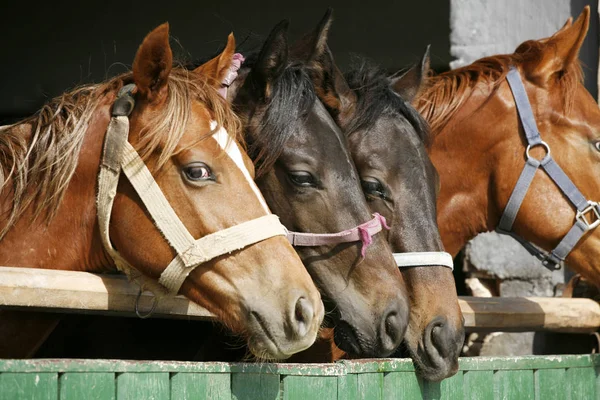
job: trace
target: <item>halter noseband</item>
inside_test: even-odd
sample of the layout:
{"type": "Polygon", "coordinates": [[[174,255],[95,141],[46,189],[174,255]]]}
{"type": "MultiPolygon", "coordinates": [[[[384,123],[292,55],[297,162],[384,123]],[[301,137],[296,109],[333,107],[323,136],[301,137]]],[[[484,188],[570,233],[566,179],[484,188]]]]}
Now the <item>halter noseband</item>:
{"type": "Polygon", "coordinates": [[[552,158],[549,146],[541,138],[529,100],[519,72],[512,66],[506,77],[514,98],[518,116],[524,131],[528,145],[526,151],[527,161],[506,206],[496,231],[502,234],[510,235],[518,241],[533,255],[540,259],[545,267],[551,270],[560,269],[560,264],[568,255],[587,232],[594,229],[600,225],[600,207],[598,203],[586,199],[566,174],[552,158]],[[541,167],[560,189],[577,211],[574,224],[555,249],[547,253],[522,238],[512,231],[515,219],[536,172],[541,167]],[[529,153],[530,149],[537,146],[545,147],[546,155],[541,161],[531,157],[529,153]]]}
{"type": "MultiPolygon", "coordinates": [[[[205,236],[196,240],[188,231],[171,206],[138,153],[128,141],[129,125],[129,116],[136,104],[132,94],[135,86],[131,84],[125,86],[120,90],[112,108],[112,115],[105,138],[98,180],[97,207],[99,225],[103,246],[115,262],[116,266],[144,288],[151,290],[156,296],[176,295],[187,276],[199,265],[213,259],[275,236],[286,236],[286,231],[276,215],[269,214],[205,236]],[[177,254],[163,272],[157,282],[141,274],[114,248],[110,239],[109,228],[111,213],[121,172],[126,176],[142,201],[157,228],[177,254]]],[[[240,151],[234,141],[230,141],[224,149],[233,159],[240,151]]],[[[227,135],[226,131],[221,127],[212,136],[227,135]]],[[[212,122],[211,129],[216,128],[216,123],[212,122]]]]}

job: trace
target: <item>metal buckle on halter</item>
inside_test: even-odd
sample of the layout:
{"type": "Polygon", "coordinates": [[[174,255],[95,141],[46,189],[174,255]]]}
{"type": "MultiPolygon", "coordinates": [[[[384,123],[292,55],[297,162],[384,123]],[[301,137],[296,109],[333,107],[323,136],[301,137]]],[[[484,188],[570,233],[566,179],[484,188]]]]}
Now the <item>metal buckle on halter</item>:
{"type": "Polygon", "coordinates": [[[583,211],[578,211],[576,216],[576,220],[584,224],[587,228],[587,230],[590,230],[600,226],[600,207],[598,203],[592,201],[588,201],[588,205],[583,211]],[[589,221],[594,217],[595,215],[595,221],[589,221]],[[587,219],[589,214],[590,220],[587,219]]]}
{"type": "Polygon", "coordinates": [[[531,157],[530,153],[530,149],[535,147],[540,146],[544,147],[546,151],[546,155],[541,159],[537,161],[541,161],[551,156],[551,151],[549,146],[546,142],[542,141],[539,142],[541,143],[533,144],[534,145],[529,144],[526,149],[526,155],[528,159],[535,158],[531,157]]]}

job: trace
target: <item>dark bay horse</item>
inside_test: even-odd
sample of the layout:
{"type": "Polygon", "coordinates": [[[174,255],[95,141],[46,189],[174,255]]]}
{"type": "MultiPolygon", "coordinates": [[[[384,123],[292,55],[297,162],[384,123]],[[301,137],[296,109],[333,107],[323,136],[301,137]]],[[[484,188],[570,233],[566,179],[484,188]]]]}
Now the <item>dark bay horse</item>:
{"type": "Polygon", "coordinates": [[[524,166],[537,163],[527,157],[528,143],[524,134],[537,128],[545,145],[532,146],[530,154],[543,164],[534,174],[532,182],[516,215],[512,229],[521,238],[551,252],[575,225],[583,226],[583,235],[566,259],[569,266],[596,285],[600,286],[600,232],[593,228],[598,219],[598,205],[589,209],[585,216],[576,218],[576,208],[547,172],[547,166],[556,165],[563,170],[577,189],[568,190],[571,197],[580,191],[584,200],[600,201],[600,111],[597,104],[584,87],[578,53],[588,30],[590,12],[587,6],[574,24],[570,21],[550,38],[526,41],[512,54],[487,57],[467,66],[428,79],[415,101],[417,108],[431,124],[434,137],[429,153],[440,175],[441,185],[438,206],[438,221],[444,245],[454,255],[476,234],[497,228],[524,166]],[[523,108],[517,109],[513,93],[507,81],[509,74],[523,82],[525,94],[519,98],[530,103],[533,114],[527,132],[519,118],[528,114],[523,108]],[[546,164],[550,159],[545,146],[556,163],[546,164]]]}
{"type": "MultiPolygon", "coordinates": [[[[424,252],[439,254],[444,250],[436,222],[436,199],[439,180],[434,167],[427,154],[430,137],[428,125],[409,103],[419,88],[420,69],[389,77],[385,71],[365,60],[343,77],[327,45],[327,35],[332,20],[329,10],[314,32],[307,35],[294,46],[296,51],[304,54],[309,61],[311,74],[319,96],[347,137],[351,154],[359,174],[364,192],[372,211],[379,212],[391,222],[388,240],[395,253],[414,252],[418,255],[424,252]]],[[[457,369],[458,356],[464,340],[464,324],[458,303],[452,269],[434,262],[401,269],[408,287],[411,309],[408,329],[405,338],[406,347],[423,377],[429,380],[440,380],[455,373],[457,369]]],[[[447,263],[452,259],[446,254],[447,263]]],[[[374,284],[371,290],[379,290],[374,284]]]]}
{"type": "MultiPolygon", "coordinates": [[[[257,183],[270,207],[288,229],[299,232],[324,234],[344,231],[362,225],[373,218],[361,190],[360,181],[347,148],[344,136],[317,97],[311,81],[306,59],[291,55],[286,36],[287,22],[283,21],[274,28],[259,52],[248,57],[228,91],[228,96],[241,119],[250,155],[257,169],[257,183]]],[[[366,240],[350,243],[330,242],[296,248],[323,297],[331,321],[335,326],[335,341],[342,348],[358,357],[388,356],[399,346],[405,331],[408,311],[405,284],[395,265],[391,250],[383,234],[376,234],[366,240]]]]}
{"type": "MultiPolygon", "coordinates": [[[[173,67],[168,24],[163,24],[146,36],[133,62],[133,71],[100,84],[81,87],[56,99],[30,118],[0,130],[0,265],[35,268],[104,272],[124,271],[133,279],[161,296],[180,293],[216,314],[219,320],[246,338],[253,354],[273,358],[285,358],[312,345],[323,317],[323,306],[318,292],[297,255],[285,237],[285,230],[269,210],[253,181],[251,160],[240,150],[239,121],[216,90],[223,77],[223,71],[189,70],[173,67]]],[[[223,62],[229,64],[234,53],[225,53],[223,62]]]]}

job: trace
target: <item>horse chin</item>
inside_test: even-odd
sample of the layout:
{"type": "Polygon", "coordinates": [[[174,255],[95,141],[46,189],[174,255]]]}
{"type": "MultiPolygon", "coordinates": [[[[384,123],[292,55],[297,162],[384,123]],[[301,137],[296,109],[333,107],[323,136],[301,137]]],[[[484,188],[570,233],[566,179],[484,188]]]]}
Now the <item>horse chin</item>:
{"type": "Polygon", "coordinates": [[[314,335],[308,334],[300,341],[297,340],[289,341],[282,337],[256,312],[250,313],[248,347],[251,353],[261,361],[278,360],[284,360],[296,353],[305,350],[311,346],[315,341],[318,329],[314,329],[314,335]]]}

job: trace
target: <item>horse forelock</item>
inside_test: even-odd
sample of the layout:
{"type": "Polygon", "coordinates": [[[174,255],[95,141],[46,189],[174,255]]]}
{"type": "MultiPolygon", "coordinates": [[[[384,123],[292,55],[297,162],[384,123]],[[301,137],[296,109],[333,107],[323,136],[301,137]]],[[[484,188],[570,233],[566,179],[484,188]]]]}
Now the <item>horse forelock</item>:
{"type": "MultiPolygon", "coordinates": [[[[33,207],[32,218],[36,219],[44,215],[46,224],[50,222],[57,212],[78,164],[80,151],[91,121],[105,96],[116,93],[123,85],[132,82],[132,73],[126,73],[103,83],[82,86],[53,99],[34,115],[18,123],[0,128],[0,194],[11,202],[2,218],[3,223],[0,227],[1,240],[28,208],[33,207]]],[[[232,139],[243,145],[239,121],[216,90],[204,80],[188,71],[178,68],[172,70],[168,82],[168,96],[163,108],[157,111],[152,122],[143,133],[141,142],[134,145],[144,160],[159,150],[157,168],[162,167],[176,151],[192,112],[191,105],[193,100],[199,101],[207,107],[218,126],[224,127],[232,139]]]]}
{"type": "MultiPolygon", "coordinates": [[[[492,95],[504,81],[511,66],[520,66],[526,63],[534,64],[541,60],[544,42],[531,40],[526,42],[519,47],[520,51],[513,54],[498,55],[482,58],[469,65],[437,75],[429,76],[426,80],[425,86],[415,101],[415,107],[428,122],[434,134],[440,132],[468,99],[477,85],[482,83],[490,86],[492,95]]],[[[576,61],[567,66],[558,78],[558,90],[563,98],[563,106],[565,113],[569,113],[572,108],[578,85],[583,82],[583,74],[580,63],[576,61]]]]}
{"type": "Polygon", "coordinates": [[[393,91],[387,72],[367,59],[357,58],[351,70],[345,75],[348,85],[355,94],[357,100],[354,113],[345,129],[345,133],[349,136],[359,130],[368,131],[380,117],[388,115],[394,117],[400,116],[406,119],[414,129],[422,143],[426,146],[430,143],[429,127],[425,121],[418,112],[399,95],[393,91]]]}
{"type": "MultiPolygon", "coordinates": [[[[283,70],[280,76],[270,83],[269,96],[260,121],[249,121],[258,125],[245,128],[256,131],[254,135],[249,134],[246,138],[248,145],[248,152],[256,166],[256,178],[260,177],[272,168],[275,162],[282,152],[290,137],[301,130],[317,98],[315,90],[306,65],[300,62],[290,62],[283,70]]],[[[249,56],[243,67],[253,68],[254,57],[249,56]]]]}

